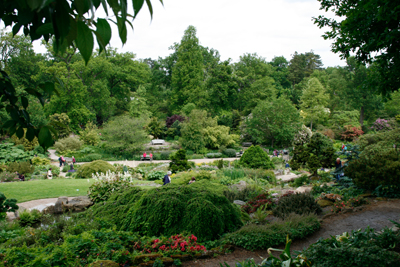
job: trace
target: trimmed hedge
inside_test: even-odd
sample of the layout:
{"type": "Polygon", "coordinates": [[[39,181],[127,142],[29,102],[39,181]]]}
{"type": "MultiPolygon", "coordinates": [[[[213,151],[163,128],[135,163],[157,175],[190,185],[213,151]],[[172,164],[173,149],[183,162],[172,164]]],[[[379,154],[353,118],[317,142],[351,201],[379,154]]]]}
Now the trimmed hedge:
{"type": "Polygon", "coordinates": [[[261,147],[257,145],[258,146],[252,146],[245,151],[241,157],[239,161],[240,166],[242,166],[248,168],[257,168],[270,169],[274,169],[275,167],[271,160],[270,159],[269,155],[264,151],[263,151],[261,147]]]}

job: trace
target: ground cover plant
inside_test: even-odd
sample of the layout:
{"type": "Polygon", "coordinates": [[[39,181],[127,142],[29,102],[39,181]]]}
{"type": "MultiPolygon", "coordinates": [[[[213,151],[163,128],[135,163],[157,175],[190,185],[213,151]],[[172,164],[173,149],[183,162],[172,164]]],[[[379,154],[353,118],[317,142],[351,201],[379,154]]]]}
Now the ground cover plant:
{"type": "Polygon", "coordinates": [[[115,171],[115,167],[107,162],[101,160],[97,160],[90,163],[83,164],[78,170],[76,176],[79,178],[92,178],[92,175],[98,173],[105,173],[108,171],[114,172],[115,171]]]}
{"type": "Polygon", "coordinates": [[[321,239],[302,252],[313,264],[312,266],[324,267],[333,266],[341,266],[370,267],[378,265],[384,267],[397,267],[400,260],[400,255],[392,250],[400,244],[400,238],[399,231],[395,232],[390,229],[386,228],[379,234],[372,229],[368,228],[367,229],[354,231],[351,233],[346,233],[326,239],[321,239]]]}
{"type": "Polygon", "coordinates": [[[316,215],[297,215],[293,214],[283,220],[279,220],[265,225],[251,224],[243,226],[241,229],[233,233],[227,234],[224,238],[227,242],[244,248],[250,250],[265,249],[285,243],[286,237],[288,235],[293,239],[301,239],[314,232],[320,228],[320,223],[316,215]]]}

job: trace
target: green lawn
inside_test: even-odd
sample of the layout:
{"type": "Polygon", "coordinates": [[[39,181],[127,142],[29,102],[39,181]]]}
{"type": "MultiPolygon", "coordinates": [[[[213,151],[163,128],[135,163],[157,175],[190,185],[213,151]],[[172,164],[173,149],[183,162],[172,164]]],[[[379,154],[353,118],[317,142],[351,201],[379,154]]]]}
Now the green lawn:
{"type": "Polygon", "coordinates": [[[65,196],[69,197],[87,195],[88,187],[95,181],[92,179],[54,179],[52,180],[38,180],[22,182],[16,182],[0,183],[0,191],[8,198],[13,198],[17,199],[18,203],[24,202],[32,200],[50,198],[57,198],[61,196],[65,196]]]}

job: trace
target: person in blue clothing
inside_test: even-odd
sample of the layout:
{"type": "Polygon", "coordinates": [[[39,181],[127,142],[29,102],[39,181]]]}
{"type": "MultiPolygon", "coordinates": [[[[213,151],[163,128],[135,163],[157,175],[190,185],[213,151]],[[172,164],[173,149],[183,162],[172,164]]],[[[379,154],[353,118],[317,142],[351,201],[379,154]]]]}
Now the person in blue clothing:
{"type": "Polygon", "coordinates": [[[163,185],[165,185],[169,183],[171,183],[171,179],[170,177],[172,173],[173,172],[169,171],[168,170],[167,175],[164,176],[163,181],[163,185]]]}

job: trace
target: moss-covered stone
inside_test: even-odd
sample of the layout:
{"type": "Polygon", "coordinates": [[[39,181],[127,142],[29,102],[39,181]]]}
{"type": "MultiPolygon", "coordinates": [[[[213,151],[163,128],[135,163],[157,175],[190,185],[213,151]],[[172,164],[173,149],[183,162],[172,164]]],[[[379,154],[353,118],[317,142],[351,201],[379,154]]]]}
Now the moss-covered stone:
{"type": "Polygon", "coordinates": [[[317,203],[323,208],[328,206],[332,206],[334,203],[333,201],[322,199],[323,200],[319,200],[317,203]]]}
{"type": "Polygon", "coordinates": [[[150,260],[151,261],[153,261],[158,258],[160,258],[163,256],[160,254],[143,254],[135,257],[134,258],[132,263],[134,264],[132,265],[140,265],[142,263],[146,263],[150,260]]]}
{"type": "Polygon", "coordinates": [[[115,262],[108,260],[101,260],[94,262],[89,265],[91,267],[119,267],[119,264],[115,262]]]}

